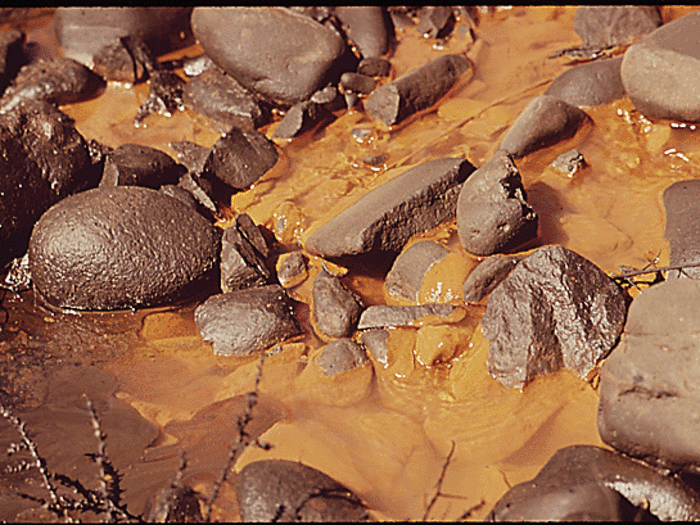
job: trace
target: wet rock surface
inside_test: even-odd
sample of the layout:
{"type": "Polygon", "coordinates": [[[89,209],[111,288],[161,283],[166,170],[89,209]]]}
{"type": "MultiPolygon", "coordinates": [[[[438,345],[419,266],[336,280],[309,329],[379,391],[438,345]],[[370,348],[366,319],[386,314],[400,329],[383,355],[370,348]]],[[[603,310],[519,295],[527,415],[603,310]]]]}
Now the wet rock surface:
{"type": "Polygon", "coordinates": [[[196,308],[194,316],[195,322],[204,341],[213,343],[213,352],[217,355],[245,356],[261,352],[277,343],[302,333],[293,313],[293,302],[279,285],[269,285],[212,296],[196,308]]]}
{"type": "Polygon", "coordinates": [[[300,521],[304,522],[317,521],[326,522],[345,521],[352,522],[369,520],[369,516],[362,502],[349,490],[338,482],[317,470],[297,462],[281,460],[267,460],[248,464],[240,471],[236,485],[236,492],[241,510],[242,521],[300,521]]]}
{"type": "MultiPolygon", "coordinates": [[[[669,261],[670,266],[680,266],[690,264],[700,263],[700,244],[697,238],[697,232],[700,225],[700,181],[696,180],[677,181],[663,191],[663,200],[666,217],[666,224],[664,234],[670,248],[669,261]]],[[[690,267],[668,271],[668,279],[687,277],[696,279],[700,278],[700,267],[690,267]]]]}
{"type": "Polygon", "coordinates": [[[156,189],[165,184],[177,184],[180,178],[185,173],[185,168],[179,165],[167,154],[154,148],[133,144],[123,144],[114,150],[106,156],[102,178],[99,186],[123,186],[127,185],[140,186],[156,189]]]}
{"type": "Polygon", "coordinates": [[[303,133],[311,129],[329,114],[321,105],[309,100],[293,105],[287,112],[273,134],[271,138],[290,139],[303,133]]]}
{"type": "Polygon", "coordinates": [[[454,216],[460,184],[475,170],[468,160],[447,158],[427,162],[414,168],[373,190],[318,229],[306,241],[306,248],[313,253],[326,257],[335,257],[365,253],[373,250],[398,251],[414,233],[426,231],[444,220],[454,216]]]}
{"type": "Polygon", "coordinates": [[[345,6],[335,8],[334,13],[342,23],[343,29],[351,41],[356,46],[362,58],[371,57],[378,57],[387,52],[389,43],[389,35],[388,20],[383,7],[379,6],[345,6]]]}
{"type": "Polygon", "coordinates": [[[348,338],[342,338],[333,341],[325,346],[316,359],[316,361],[324,371],[323,376],[333,376],[353,369],[360,366],[368,361],[364,348],[348,338]]]}
{"type": "Polygon", "coordinates": [[[451,31],[454,26],[454,16],[452,6],[428,6],[420,9],[418,13],[418,23],[415,29],[425,37],[435,39],[444,37],[451,31]]]}
{"type": "Polygon", "coordinates": [[[411,301],[417,302],[423,279],[430,268],[448,255],[449,251],[441,244],[431,241],[419,241],[401,253],[394,262],[385,280],[385,287],[390,295],[402,297],[411,301]]]}
{"type": "Polygon", "coordinates": [[[389,331],[385,329],[373,329],[371,330],[366,330],[361,332],[360,336],[360,340],[367,349],[376,359],[376,360],[384,365],[388,365],[388,350],[387,345],[389,337],[389,331]]]}
{"type": "Polygon", "coordinates": [[[12,28],[0,33],[0,94],[8,86],[26,60],[24,53],[23,47],[25,40],[25,33],[21,30],[12,28]]]}
{"type": "Polygon", "coordinates": [[[560,155],[550,164],[556,169],[562,173],[565,173],[571,176],[579,170],[584,168],[587,164],[582,154],[577,149],[573,149],[560,155]]]}
{"type": "Polygon", "coordinates": [[[566,367],[584,377],[610,352],[622,331],[626,314],[626,299],[618,286],[594,264],[572,251],[560,246],[547,246],[537,250],[520,261],[507,278],[491,292],[482,321],[483,334],[489,341],[488,371],[505,386],[521,388],[536,376],[551,373],[566,367]]]}
{"type": "Polygon", "coordinates": [[[218,233],[205,218],[181,202],[151,189],[131,186],[127,187],[99,188],[79,193],[61,201],[48,210],[35,225],[29,245],[30,267],[35,285],[45,300],[58,307],[85,310],[107,310],[157,305],[174,298],[188,285],[207,274],[217,263],[220,241],[218,233]]]}
{"type": "Polygon", "coordinates": [[[614,101],[624,96],[625,92],[620,71],[623,56],[609,59],[598,60],[573,67],[555,79],[545,92],[545,95],[553,96],[569,104],[580,107],[596,106],[614,101]]]}
{"type": "Polygon", "coordinates": [[[371,77],[384,77],[388,76],[391,68],[391,63],[383,58],[377,57],[369,57],[362,59],[358,65],[357,73],[371,77]]]}
{"type": "Polygon", "coordinates": [[[220,263],[221,281],[221,291],[226,293],[257,286],[261,286],[267,283],[271,275],[265,263],[265,257],[268,251],[266,243],[259,230],[247,214],[240,214],[236,219],[233,225],[225,230],[222,237],[222,243],[220,263]]]}
{"type": "Polygon", "coordinates": [[[449,317],[455,310],[454,306],[447,304],[422,304],[424,305],[408,306],[378,305],[368,307],[363,311],[358,324],[358,329],[363,330],[375,328],[400,327],[413,326],[416,321],[423,317],[428,316],[449,317]]]}
{"type": "Polygon", "coordinates": [[[510,273],[522,258],[521,256],[495,256],[486,258],[469,274],[463,286],[463,298],[466,303],[477,303],[497,287],[510,273]]]}
{"type": "Polygon", "coordinates": [[[133,57],[127,46],[120,38],[115,42],[104,46],[93,56],[93,71],[101,76],[106,80],[109,80],[133,84],[145,80],[147,74],[147,70],[141,62],[133,57]]]}
{"type": "Polygon", "coordinates": [[[308,276],[308,271],[306,261],[301,251],[296,251],[286,254],[280,255],[276,267],[277,277],[281,285],[285,288],[290,288],[302,283],[308,276]]]}
{"type": "Polygon", "coordinates": [[[494,521],[627,521],[676,521],[697,520],[700,516],[700,501],[694,491],[679,479],[663,475],[651,467],[612,451],[588,445],[576,445],[562,448],[554,454],[533,480],[513,486],[496,504],[488,517],[494,521]]]}
{"type": "Polygon", "coordinates": [[[581,6],[576,13],[573,24],[574,29],[581,37],[586,47],[593,48],[603,48],[624,43],[632,37],[643,35],[651,32],[661,25],[662,21],[657,8],[652,6],[581,6]]]}
{"type": "Polygon", "coordinates": [[[312,293],[313,301],[313,318],[315,326],[322,334],[328,337],[349,337],[354,332],[364,306],[360,298],[344,286],[338,277],[332,275],[324,270],[320,272],[314,281],[312,293]]]}

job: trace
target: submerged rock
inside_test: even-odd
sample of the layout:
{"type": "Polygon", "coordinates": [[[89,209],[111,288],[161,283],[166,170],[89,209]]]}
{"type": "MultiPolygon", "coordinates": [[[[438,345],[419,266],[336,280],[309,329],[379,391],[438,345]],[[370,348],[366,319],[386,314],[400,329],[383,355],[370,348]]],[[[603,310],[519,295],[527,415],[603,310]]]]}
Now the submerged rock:
{"type": "Polygon", "coordinates": [[[333,376],[353,369],[360,366],[368,361],[367,355],[362,347],[350,339],[346,338],[342,338],[333,341],[325,346],[315,360],[324,371],[323,375],[328,376],[333,376]]]}
{"type": "Polygon", "coordinates": [[[390,295],[402,297],[411,301],[417,302],[423,279],[430,268],[442,260],[449,254],[449,250],[440,244],[432,241],[419,241],[408,248],[396,258],[385,280],[385,287],[390,295]]]}
{"type": "Polygon", "coordinates": [[[314,280],[312,293],[313,299],[313,318],[316,328],[324,335],[328,337],[349,337],[354,332],[361,312],[364,306],[360,298],[345,287],[338,277],[331,275],[323,269],[314,280]]]}

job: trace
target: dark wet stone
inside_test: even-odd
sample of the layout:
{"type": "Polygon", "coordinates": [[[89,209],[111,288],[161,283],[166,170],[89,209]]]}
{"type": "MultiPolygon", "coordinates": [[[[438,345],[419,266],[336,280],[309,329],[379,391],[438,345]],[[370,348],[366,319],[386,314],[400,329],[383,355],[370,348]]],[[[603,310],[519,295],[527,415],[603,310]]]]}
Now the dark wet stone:
{"type": "Polygon", "coordinates": [[[209,153],[209,149],[189,141],[181,141],[170,143],[171,148],[176,152],[178,161],[188,169],[191,173],[200,174],[202,173],[209,153]]]}
{"type": "Polygon", "coordinates": [[[227,134],[218,140],[211,149],[204,166],[203,173],[217,178],[235,189],[246,189],[255,182],[274,166],[278,159],[278,154],[273,143],[263,134],[255,130],[244,130],[232,128],[227,134]]]}
{"type": "Polygon", "coordinates": [[[179,201],[151,189],[132,186],[91,189],[68,197],[49,209],[36,224],[31,237],[29,251],[31,271],[35,285],[45,300],[61,308],[105,310],[157,305],[173,299],[189,284],[208,273],[217,264],[220,242],[219,233],[206,219],[179,201]]]}
{"type": "Polygon", "coordinates": [[[294,316],[292,301],[279,285],[270,285],[262,287],[250,288],[230,293],[215,295],[208,299],[195,310],[194,319],[204,341],[213,343],[213,352],[218,355],[244,356],[261,352],[277,343],[302,333],[294,316]]]}
{"type": "Polygon", "coordinates": [[[596,106],[608,103],[623,97],[625,93],[620,72],[623,56],[609,59],[600,60],[576,66],[568,70],[555,79],[546,91],[544,95],[550,95],[578,107],[596,106]]]}
{"type": "Polygon", "coordinates": [[[453,29],[455,22],[452,6],[427,6],[422,8],[418,13],[418,23],[415,29],[424,37],[436,39],[445,37],[453,29]]]}
{"type": "Polygon", "coordinates": [[[49,60],[42,59],[21,68],[18,74],[0,99],[0,113],[5,113],[15,108],[22,102],[28,100],[45,100],[57,105],[63,105],[84,100],[96,94],[104,85],[102,78],[74,60],[63,58],[54,58],[49,60]]]}
{"type": "Polygon", "coordinates": [[[178,183],[178,187],[182,188],[192,195],[198,203],[214,217],[220,219],[220,214],[217,206],[212,199],[213,191],[209,182],[205,179],[200,178],[190,172],[186,172],[180,179],[178,183]]]}
{"type": "Polygon", "coordinates": [[[8,86],[26,60],[23,49],[25,38],[25,33],[19,29],[11,28],[0,33],[0,94],[8,86]]]}
{"type": "Polygon", "coordinates": [[[266,241],[259,228],[253,221],[249,215],[245,213],[240,213],[235,217],[232,227],[235,227],[241,234],[260,255],[265,258],[269,256],[269,248],[266,241]]]}
{"type": "Polygon", "coordinates": [[[499,150],[507,152],[515,158],[519,158],[539,149],[550,146],[574,136],[583,125],[592,121],[586,113],[577,107],[549,95],[542,95],[534,98],[523,110],[512,125],[499,146],[499,150]]]}
{"type": "Polygon", "coordinates": [[[570,176],[586,166],[587,164],[582,154],[577,149],[573,149],[560,155],[552,162],[552,166],[559,171],[563,173],[566,173],[570,176]]]}
{"type": "Polygon", "coordinates": [[[309,522],[346,522],[368,521],[370,517],[362,502],[349,490],[338,482],[317,470],[297,462],[282,460],[267,460],[249,463],[239,473],[236,484],[236,492],[240,508],[242,522],[260,521],[265,522],[277,521],[284,522],[294,521],[309,522]]]}
{"type": "Polygon", "coordinates": [[[419,319],[429,315],[443,317],[449,317],[456,308],[448,304],[424,304],[412,306],[378,305],[369,307],[362,313],[358,326],[358,330],[363,330],[375,328],[398,327],[412,326],[419,319]]]}
{"type": "Polygon", "coordinates": [[[509,156],[497,153],[487,164],[476,170],[462,186],[457,205],[456,215],[459,238],[463,247],[472,254],[486,256],[512,249],[536,237],[538,221],[537,215],[528,203],[519,171],[509,156]]]}
{"type": "MultiPolygon", "coordinates": [[[[686,264],[700,263],[700,241],[697,234],[700,223],[700,180],[688,180],[676,182],[663,191],[663,200],[666,216],[665,237],[669,244],[670,251],[669,262],[670,266],[680,266],[686,264]]],[[[679,270],[671,270],[668,274],[668,279],[687,277],[700,280],[700,267],[690,267],[679,270]]]]}
{"type": "Polygon", "coordinates": [[[357,73],[371,77],[384,77],[388,76],[391,68],[390,62],[380,57],[369,57],[361,59],[357,69],[357,73]]]}
{"type": "Polygon", "coordinates": [[[345,58],[345,45],[341,37],[335,30],[285,8],[209,8],[199,7],[194,9],[191,21],[194,34],[208,55],[223,69],[237,80],[247,89],[271,102],[287,105],[292,105],[307,99],[339,74],[345,58]]]}
{"type": "Polygon", "coordinates": [[[277,268],[277,277],[280,283],[283,287],[288,288],[298,285],[308,277],[308,271],[306,261],[303,255],[299,250],[291,253],[281,255],[278,261],[277,268]]]}
{"type": "Polygon", "coordinates": [[[560,449],[551,458],[534,479],[514,486],[497,502],[487,519],[494,521],[649,521],[687,521],[700,519],[700,501],[696,493],[678,478],[663,475],[651,467],[612,451],[589,445],[575,445],[560,449]]]}
{"type": "Polygon", "coordinates": [[[322,270],[314,280],[312,292],[313,302],[313,319],[315,326],[324,336],[337,338],[351,336],[355,329],[364,306],[360,298],[344,286],[338,277],[332,275],[322,270]]]}
{"type": "Polygon", "coordinates": [[[603,48],[624,43],[632,37],[644,35],[651,32],[661,25],[662,21],[657,8],[649,6],[580,6],[577,11],[573,23],[574,30],[582,39],[585,47],[594,48],[603,48]]]}
{"type": "Polygon", "coordinates": [[[240,128],[257,128],[269,122],[269,115],[261,109],[260,105],[254,96],[243,88],[236,80],[225,74],[218,66],[209,69],[187,83],[183,90],[183,99],[186,105],[195,111],[224,124],[229,128],[233,126],[240,128]]]}
{"type": "Polygon", "coordinates": [[[520,261],[507,277],[490,294],[482,323],[483,334],[490,342],[487,363],[489,372],[506,387],[522,387],[537,376],[555,372],[565,367],[584,377],[610,352],[622,331],[626,314],[626,299],[620,288],[598,267],[578,254],[560,246],[545,246],[520,261]]]}
{"type": "Polygon", "coordinates": [[[201,54],[201,55],[183,60],[183,71],[187,77],[195,77],[216,66],[216,65],[210,57],[205,54],[201,54]]]}
{"type": "Polygon", "coordinates": [[[369,94],[376,88],[376,81],[371,77],[356,73],[346,72],[341,75],[340,80],[340,86],[343,90],[361,94],[369,94]]]}
{"type": "Polygon", "coordinates": [[[677,279],[657,284],[645,290],[636,297],[630,307],[627,323],[619,345],[605,362],[600,372],[601,382],[601,394],[598,415],[598,426],[601,437],[606,443],[625,453],[664,468],[700,473],[700,378],[697,373],[700,366],[700,357],[697,350],[697,335],[700,330],[700,315],[697,305],[700,300],[700,283],[692,279],[677,279]]]}
{"type": "Polygon", "coordinates": [[[120,146],[107,155],[102,178],[99,186],[123,186],[130,185],[148,187],[156,189],[165,184],[176,184],[185,171],[184,167],[179,165],[167,154],[154,148],[133,144],[125,144],[120,146]]]}
{"type": "Polygon", "coordinates": [[[134,59],[128,48],[121,40],[117,41],[107,45],[100,49],[93,57],[93,71],[107,80],[123,82],[132,84],[144,81],[147,74],[146,69],[142,63],[134,59]]]}
{"type": "Polygon", "coordinates": [[[329,116],[329,113],[320,105],[310,100],[293,105],[287,112],[273,134],[271,138],[290,139],[303,133],[312,128],[323,119],[329,116]]]}
{"type": "Polygon", "coordinates": [[[306,249],[325,257],[335,257],[365,253],[372,250],[398,251],[413,234],[426,231],[443,221],[454,216],[460,185],[475,169],[466,159],[444,158],[423,163],[373,190],[313,233],[306,241],[306,249]]]}
{"type": "Polygon", "coordinates": [[[469,274],[463,286],[463,298],[466,303],[477,303],[497,287],[510,273],[514,269],[516,264],[523,258],[519,256],[493,256],[485,259],[469,274]]]}
{"type": "Polygon", "coordinates": [[[147,97],[140,107],[134,119],[134,123],[135,127],[140,127],[147,116],[154,114],[159,114],[169,117],[176,111],[184,111],[185,105],[182,98],[185,82],[176,74],[170,71],[154,70],[149,72],[149,93],[147,97]]]}
{"type": "Polygon", "coordinates": [[[260,232],[247,214],[241,214],[236,217],[234,224],[225,230],[222,239],[222,245],[220,262],[221,278],[221,291],[226,293],[253,287],[266,285],[271,275],[265,264],[265,256],[267,252],[267,245],[260,232]]]}
{"type": "Polygon", "coordinates": [[[431,241],[419,241],[401,253],[395,260],[385,280],[385,288],[390,295],[401,297],[417,303],[423,279],[430,268],[448,255],[449,251],[441,244],[431,241]]]}
{"type": "Polygon", "coordinates": [[[325,346],[315,360],[324,371],[323,376],[333,376],[353,369],[360,366],[368,361],[364,348],[350,339],[346,338],[342,338],[333,341],[325,346]]]}
{"type": "Polygon", "coordinates": [[[169,184],[160,186],[159,190],[160,192],[172,198],[175,198],[194,210],[199,211],[199,204],[193,195],[182,187],[169,184]]]}
{"type": "Polygon", "coordinates": [[[416,112],[431,106],[447,92],[470,67],[470,62],[464,55],[448,54],[440,57],[375,90],[365,101],[365,108],[372,118],[380,120],[388,126],[395,125],[416,112]]]}
{"type": "Polygon", "coordinates": [[[342,23],[344,30],[359,52],[362,57],[379,57],[388,51],[389,33],[387,25],[388,21],[384,9],[380,6],[335,7],[335,14],[342,23]]]}
{"type": "Polygon", "coordinates": [[[367,157],[363,159],[363,163],[367,165],[375,167],[384,165],[384,164],[388,156],[384,153],[374,156],[367,157]]]}
{"type": "Polygon", "coordinates": [[[389,332],[385,329],[373,329],[360,332],[360,340],[367,349],[378,361],[384,365],[388,365],[388,351],[387,344],[389,337],[389,332]]]}
{"type": "Polygon", "coordinates": [[[700,45],[695,37],[700,29],[700,12],[694,12],[673,21],[661,27],[630,47],[624,56],[621,68],[622,81],[630,99],[637,109],[647,117],[695,122],[700,122],[700,90],[698,86],[700,82],[700,45]]]}

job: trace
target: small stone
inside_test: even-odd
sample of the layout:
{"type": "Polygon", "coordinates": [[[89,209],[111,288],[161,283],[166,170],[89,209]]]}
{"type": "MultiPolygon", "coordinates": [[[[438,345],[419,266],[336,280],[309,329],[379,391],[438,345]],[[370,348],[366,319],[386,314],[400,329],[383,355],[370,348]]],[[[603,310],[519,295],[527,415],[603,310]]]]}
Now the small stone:
{"type": "Polygon", "coordinates": [[[195,57],[185,59],[183,65],[183,71],[187,77],[196,77],[208,70],[217,67],[213,60],[205,54],[202,54],[195,57]]]}
{"type": "Polygon", "coordinates": [[[25,33],[19,29],[11,28],[0,33],[0,95],[15,76],[26,61],[24,54],[23,46],[26,38],[25,33]]]}
{"type": "Polygon", "coordinates": [[[381,364],[386,365],[388,364],[388,350],[387,345],[389,337],[389,332],[385,329],[373,329],[360,332],[360,339],[362,343],[381,364]]]}
{"type": "Polygon", "coordinates": [[[340,86],[343,90],[361,94],[369,94],[376,88],[376,81],[372,78],[358,73],[346,72],[341,75],[340,80],[340,86]]]}
{"type": "Polygon", "coordinates": [[[153,114],[158,114],[170,117],[176,111],[184,111],[185,105],[182,99],[182,95],[185,82],[176,74],[170,71],[158,70],[152,70],[148,72],[150,77],[149,86],[149,93],[147,97],[140,107],[134,119],[134,126],[138,128],[142,125],[145,118],[153,114]]]}
{"type": "Polygon", "coordinates": [[[355,329],[362,310],[364,306],[360,298],[345,287],[338,278],[322,270],[314,280],[312,292],[313,302],[313,320],[317,329],[325,336],[338,338],[351,336],[355,329]]]}
{"type": "Polygon", "coordinates": [[[335,14],[341,22],[346,33],[357,49],[362,57],[378,57],[387,52],[389,40],[388,22],[383,6],[353,6],[351,7],[335,7],[335,14]]]}
{"type": "Polygon", "coordinates": [[[553,96],[569,104],[580,107],[596,106],[608,103],[623,97],[626,93],[622,81],[620,70],[623,56],[609,59],[604,59],[576,66],[563,73],[555,79],[545,92],[545,95],[553,96]]]}
{"type": "Polygon", "coordinates": [[[277,276],[280,283],[284,288],[291,288],[300,284],[305,281],[308,276],[307,265],[303,254],[299,251],[289,253],[280,255],[276,266],[277,276]]]}
{"type": "Polygon", "coordinates": [[[387,155],[384,153],[374,156],[367,157],[363,159],[363,163],[372,167],[376,167],[384,165],[387,158],[387,155]]]}
{"type": "Polygon", "coordinates": [[[318,91],[311,97],[310,101],[313,103],[318,104],[328,111],[335,111],[341,109],[343,106],[343,102],[337,89],[333,86],[328,86],[323,89],[318,91]]]}
{"type": "MultiPolygon", "coordinates": [[[[670,266],[681,266],[685,264],[700,264],[700,243],[697,236],[698,229],[700,225],[700,180],[687,180],[676,182],[663,191],[663,200],[666,216],[665,237],[669,244],[670,251],[669,262],[670,266]]],[[[700,267],[690,267],[679,270],[670,270],[667,279],[686,278],[700,279],[700,267]]]]}
{"type": "Polygon", "coordinates": [[[187,168],[189,172],[196,174],[202,174],[209,153],[208,149],[195,143],[188,141],[179,141],[170,143],[171,148],[176,152],[178,161],[187,168]]]}
{"type": "Polygon", "coordinates": [[[128,48],[121,39],[102,47],[93,57],[93,71],[103,77],[103,79],[133,84],[143,81],[147,75],[147,71],[143,64],[139,61],[135,60],[128,48]]]}
{"type": "Polygon", "coordinates": [[[449,34],[454,26],[455,22],[452,6],[427,6],[422,8],[418,13],[418,22],[416,29],[422,36],[433,39],[442,38],[449,34]]]}
{"type": "Polygon", "coordinates": [[[366,57],[361,60],[357,69],[357,73],[371,77],[388,77],[391,67],[390,62],[380,57],[366,57]]]}
{"type": "Polygon", "coordinates": [[[260,255],[265,258],[269,256],[269,248],[266,241],[259,228],[253,221],[249,215],[245,213],[240,213],[235,218],[232,227],[235,227],[241,234],[260,255]]]}
{"type": "Polygon", "coordinates": [[[199,203],[191,193],[181,187],[169,184],[160,186],[160,188],[158,188],[160,192],[172,198],[174,198],[180,201],[195,211],[199,211],[199,203]]]}
{"type": "Polygon", "coordinates": [[[342,338],[333,341],[325,346],[315,360],[324,371],[323,376],[333,376],[353,369],[367,362],[368,359],[363,348],[359,345],[350,339],[342,338]]]}
{"type": "Polygon", "coordinates": [[[469,274],[463,286],[463,298],[466,303],[477,303],[495,289],[511,272],[522,258],[519,256],[493,256],[485,259],[469,274]]]}
{"type": "Polygon", "coordinates": [[[114,150],[106,156],[102,178],[99,186],[124,186],[128,185],[148,187],[156,189],[165,184],[176,184],[185,171],[184,167],[176,163],[170,156],[159,150],[144,146],[133,144],[123,144],[114,150]]]}
{"type": "Polygon", "coordinates": [[[220,261],[221,279],[221,290],[225,293],[232,292],[248,288],[265,285],[270,277],[270,273],[265,264],[264,256],[248,240],[242,231],[235,224],[225,230],[222,239],[222,245],[220,261]]]}
{"type": "Polygon", "coordinates": [[[390,295],[404,298],[417,303],[423,279],[430,268],[442,260],[449,254],[449,250],[440,244],[432,241],[419,241],[401,253],[395,260],[385,280],[385,288],[390,295]]]}
{"type": "Polygon", "coordinates": [[[190,172],[186,172],[180,179],[178,186],[190,193],[200,205],[210,213],[214,218],[220,218],[220,214],[216,205],[212,199],[213,192],[211,186],[207,180],[194,176],[190,172]]]}
{"type": "Polygon", "coordinates": [[[632,37],[644,35],[651,32],[661,25],[662,21],[657,8],[650,6],[582,6],[577,9],[573,23],[574,30],[582,39],[585,47],[594,48],[604,48],[625,43],[632,37]]]}
{"type": "Polygon", "coordinates": [[[581,169],[586,166],[586,162],[582,154],[577,149],[573,149],[560,155],[552,162],[552,166],[559,171],[567,174],[571,176],[581,169]]]}
{"type": "Polygon", "coordinates": [[[424,305],[408,306],[378,305],[369,307],[362,313],[358,326],[358,330],[363,330],[375,328],[402,327],[415,326],[416,321],[426,316],[437,316],[445,318],[450,316],[455,310],[454,306],[447,304],[422,304],[424,305]]]}
{"type": "Polygon", "coordinates": [[[307,101],[296,104],[289,109],[273,134],[271,138],[290,139],[303,133],[309,130],[323,119],[328,116],[328,112],[321,106],[311,101],[307,101]]]}
{"type": "Polygon", "coordinates": [[[345,101],[347,109],[350,110],[354,108],[358,103],[359,102],[359,98],[356,94],[352,93],[345,93],[344,96],[345,101]]]}
{"type": "Polygon", "coordinates": [[[351,130],[351,134],[358,142],[362,143],[365,140],[372,134],[372,129],[354,128],[351,130]]]}

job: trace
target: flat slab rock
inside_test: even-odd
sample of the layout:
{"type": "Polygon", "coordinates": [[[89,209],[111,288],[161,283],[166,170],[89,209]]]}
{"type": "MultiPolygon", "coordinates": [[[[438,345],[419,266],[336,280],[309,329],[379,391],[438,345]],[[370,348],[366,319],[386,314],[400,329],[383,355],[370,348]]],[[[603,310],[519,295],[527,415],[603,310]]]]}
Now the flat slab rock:
{"type": "Polygon", "coordinates": [[[627,308],[624,294],[614,282],[594,264],[576,253],[560,246],[547,246],[537,250],[520,261],[507,277],[490,294],[482,323],[483,334],[490,342],[487,363],[489,372],[506,387],[522,387],[537,376],[554,372],[565,367],[584,377],[610,352],[623,328],[627,308]]]}
{"type": "MultiPolygon", "coordinates": [[[[688,180],[676,182],[663,191],[663,200],[666,216],[665,237],[669,244],[670,253],[669,266],[680,266],[686,264],[700,263],[700,240],[696,234],[700,225],[700,180],[688,180]]],[[[668,274],[668,279],[688,277],[700,280],[700,267],[688,267],[681,270],[671,270],[668,274]]]]}
{"type": "Polygon", "coordinates": [[[424,317],[429,316],[449,317],[455,310],[454,306],[447,304],[425,304],[421,305],[402,306],[394,305],[377,305],[368,307],[361,315],[358,325],[358,329],[363,330],[377,328],[413,326],[415,322],[424,317]]]}
{"type": "Polygon", "coordinates": [[[308,251],[323,257],[336,257],[366,253],[372,250],[387,251],[399,251],[413,234],[426,231],[447,219],[454,217],[460,184],[476,169],[466,159],[445,158],[427,162],[412,169],[373,190],[318,229],[306,241],[305,246],[308,251]]]}
{"type": "Polygon", "coordinates": [[[575,106],[584,107],[596,106],[608,103],[623,97],[626,93],[622,81],[621,72],[622,57],[599,60],[576,66],[563,73],[555,79],[545,92],[545,95],[553,96],[575,106]]]}

